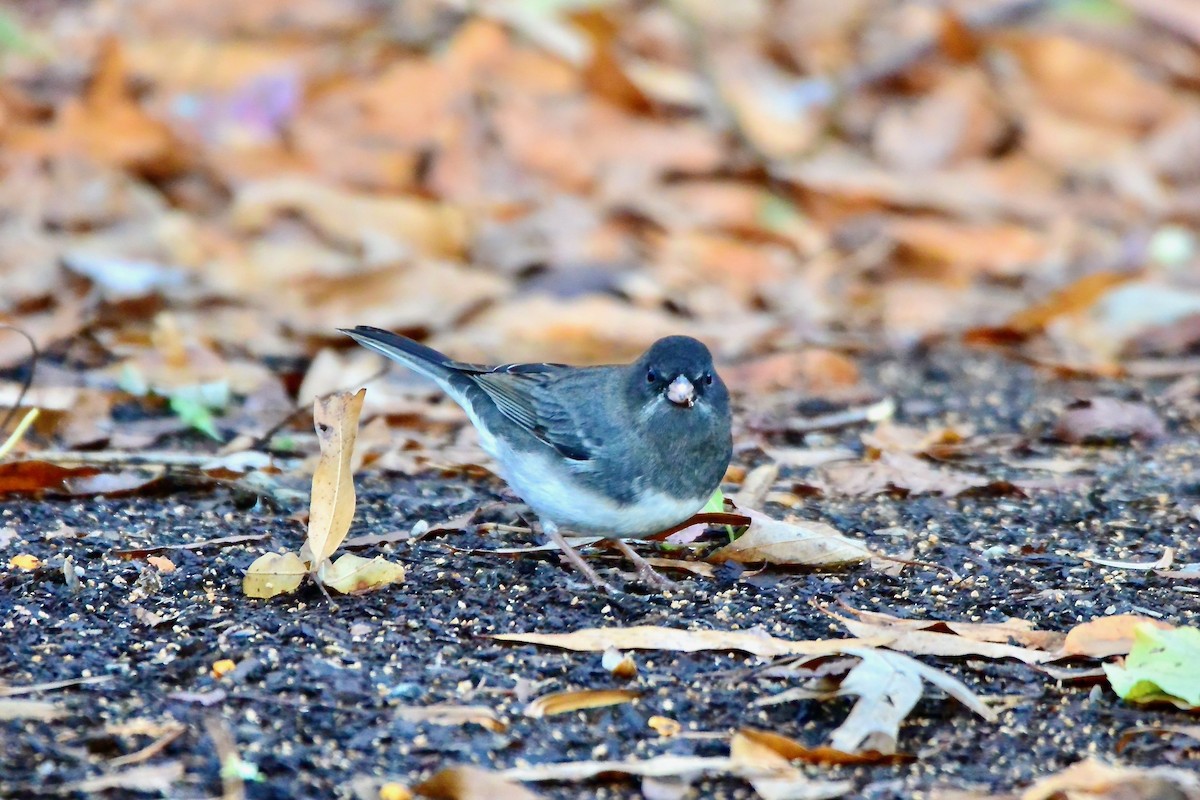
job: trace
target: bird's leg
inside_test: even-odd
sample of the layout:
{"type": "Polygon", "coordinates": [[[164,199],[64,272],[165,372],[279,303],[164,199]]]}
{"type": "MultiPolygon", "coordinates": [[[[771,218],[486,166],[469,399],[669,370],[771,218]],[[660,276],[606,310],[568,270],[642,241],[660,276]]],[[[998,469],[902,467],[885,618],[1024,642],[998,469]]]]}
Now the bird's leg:
{"type": "Polygon", "coordinates": [[[622,539],[609,539],[625,557],[636,567],[639,577],[647,584],[661,590],[677,588],[677,584],[659,573],[626,542],[622,539]]]}
{"type": "Polygon", "coordinates": [[[547,520],[542,520],[542,529],[560,549],[567,560],[595,586],[610,594],[617,594],[617,590],[612,585],[601,579],[595,571],[583,558],[565,539],[559,531],[557,525],[547,520]]]}

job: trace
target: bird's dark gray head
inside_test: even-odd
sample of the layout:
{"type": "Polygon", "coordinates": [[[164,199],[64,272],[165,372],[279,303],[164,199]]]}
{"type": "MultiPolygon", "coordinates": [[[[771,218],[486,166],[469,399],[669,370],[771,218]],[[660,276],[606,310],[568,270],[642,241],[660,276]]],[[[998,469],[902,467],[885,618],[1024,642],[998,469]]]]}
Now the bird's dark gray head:
{"type": "Polygon", "coordinates": [[[634,400],[642,407],[658,398],[666,400],[669,405],[679,409],[688,410],[700,405],[710,410],[716,409],[724,413],[728,403],[727,390],[714,368],[711,355],[707,347],[698,340],[685,336],[672,336],[659,339],[632,366],[627,389],[634,400]]]}

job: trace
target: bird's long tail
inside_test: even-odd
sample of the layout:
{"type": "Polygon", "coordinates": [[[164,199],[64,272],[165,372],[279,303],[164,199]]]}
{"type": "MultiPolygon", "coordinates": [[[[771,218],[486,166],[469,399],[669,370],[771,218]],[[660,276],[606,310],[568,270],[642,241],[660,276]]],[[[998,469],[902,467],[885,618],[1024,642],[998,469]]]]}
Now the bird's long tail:
{"type": "Polygon", "coordinates": [[[452,360],[440,352],[406,337],[384,330],[368,326],[358,326],[352,329],[338,329],[361,345],[378,353],[436,381],[441,384],[446,385],[454,373],[452,360]]]}

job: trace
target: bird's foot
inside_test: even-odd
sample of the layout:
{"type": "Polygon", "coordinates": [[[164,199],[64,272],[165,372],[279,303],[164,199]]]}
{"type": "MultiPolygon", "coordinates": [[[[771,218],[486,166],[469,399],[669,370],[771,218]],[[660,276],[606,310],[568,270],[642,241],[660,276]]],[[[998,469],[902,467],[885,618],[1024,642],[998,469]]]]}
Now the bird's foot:
{"type": "Polygon", "coordinates": [[[618,590],[599,576],[596,572],[583,558],[575,548],[570,545],[554,525],[548,524],[543,524],[543,530],[559,548],[566,559],[585,577],[595,586],[610,595],[621,594],[618,590]]]}
{"type": "Polygon", "coordinates": [[[636,567],[638,576],[644,583],[660,591],[664,591],[679,588],[677,583],[667,578],[657,571],[625,541],[621,539],[611,539],[613,543],[622,554],[636,567]]]}

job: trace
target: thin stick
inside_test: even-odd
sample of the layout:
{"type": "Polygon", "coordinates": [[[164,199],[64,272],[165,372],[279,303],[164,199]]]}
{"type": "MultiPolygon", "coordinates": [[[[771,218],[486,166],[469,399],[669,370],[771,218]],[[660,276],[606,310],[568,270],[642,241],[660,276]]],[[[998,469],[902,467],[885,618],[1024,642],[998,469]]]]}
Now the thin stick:
{"type": "Polygon", "coordinates": [[[40,357],[40,352],[33,338],[23,330],[8,323],[0,323],[0,329],[10,330],[25,338],[31,348],[31,361],[28,372],[16,400],[0,424],[0,433],[6,428],[19,408],[32,383],[35,370],[40,357]]]}

